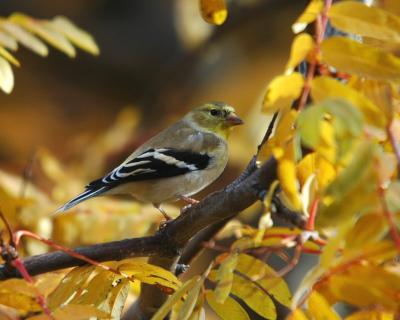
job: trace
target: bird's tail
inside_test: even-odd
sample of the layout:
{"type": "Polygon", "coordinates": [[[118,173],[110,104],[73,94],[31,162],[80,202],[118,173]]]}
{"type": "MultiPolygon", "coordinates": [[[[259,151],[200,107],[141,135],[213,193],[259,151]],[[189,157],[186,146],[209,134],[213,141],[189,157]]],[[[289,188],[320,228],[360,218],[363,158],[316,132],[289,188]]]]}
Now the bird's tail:
{"type": "Polygon", "coordinates": [[[102,187],[98,188],[90,188],[88,189],[71,200],[58,209],[57,209],[55,213],[63,212],[90,198],[97,196],[102,193],[108,190],[108,188],[106,187],[102,187]]]}

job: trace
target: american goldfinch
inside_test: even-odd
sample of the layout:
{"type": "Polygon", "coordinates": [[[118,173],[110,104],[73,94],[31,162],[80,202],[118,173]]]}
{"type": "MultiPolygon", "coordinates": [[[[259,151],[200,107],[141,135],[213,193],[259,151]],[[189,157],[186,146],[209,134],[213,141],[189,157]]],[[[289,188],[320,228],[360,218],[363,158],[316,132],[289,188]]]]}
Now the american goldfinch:
{"type": "Polygon", "coordinates": [[[96,196],[119,194],[130,194],[139,201],[152,203],[164,216],[168,220],[168,216],[161,207],[161,203],[182,199],[190,203],[196,202],[190,196],[200,191],[217,179],[225,169],[228,159],[228,150],[227,139],[233,126],[243,124],[242,120],[236,115],[234,108],[224,103],[218,102],[205,104],[192,110],[181,119],[149,140],[132,153],[127,159],[105,176],[88,184],[85,191],[61,207],[57,211],[65,211],[82,202],[96,196]]]}

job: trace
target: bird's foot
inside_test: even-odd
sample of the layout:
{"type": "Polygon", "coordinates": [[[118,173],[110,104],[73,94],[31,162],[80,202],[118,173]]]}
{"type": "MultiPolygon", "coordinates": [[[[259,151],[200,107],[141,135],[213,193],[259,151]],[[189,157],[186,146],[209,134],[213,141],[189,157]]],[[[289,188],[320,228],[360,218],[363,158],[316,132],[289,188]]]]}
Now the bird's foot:
{"type": "Polygon", "coordinates": [[[171,219],[167,219],[160,222],[159,227],[159,231],[167,227],[168,225],[169,224],[174,220],[170,218],[171,219]]]}
{"type": "Polygon", "coordinates": [[[180,211],[181,215],[184,215],[192,206],[192,204],[189,204],[187,205],[183,207],[182,207],[180,211]]]}
{"type": "Polygon", "coordinates": [[[194,205],[198,203],[199,203],[199,201],[193,198],[188,197],[184,196],[180,196],[179,198],[184,201],[190,205],[194,205]]]}
{"type": "Polygon", "coordinates": [[[172,217],[168,215],[164,209],[162,208],[160,204],[153,204],[154,207],[161,212],[161,213],[164,217],[166,221],[169,221],[173,219],[172,217]]]}

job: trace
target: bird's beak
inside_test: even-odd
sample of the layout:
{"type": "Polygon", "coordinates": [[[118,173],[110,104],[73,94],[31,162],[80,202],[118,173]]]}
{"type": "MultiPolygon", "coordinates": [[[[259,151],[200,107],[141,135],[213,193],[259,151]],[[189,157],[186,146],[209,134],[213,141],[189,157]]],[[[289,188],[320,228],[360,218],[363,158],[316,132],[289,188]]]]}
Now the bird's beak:
{"type": "Polygon", "coordinates": [[[238,116],[234,113],[233,112],[229,114],[226,119],[227,123],[232,126],[240,125],[244,124],[244,121],[238,116]]]}

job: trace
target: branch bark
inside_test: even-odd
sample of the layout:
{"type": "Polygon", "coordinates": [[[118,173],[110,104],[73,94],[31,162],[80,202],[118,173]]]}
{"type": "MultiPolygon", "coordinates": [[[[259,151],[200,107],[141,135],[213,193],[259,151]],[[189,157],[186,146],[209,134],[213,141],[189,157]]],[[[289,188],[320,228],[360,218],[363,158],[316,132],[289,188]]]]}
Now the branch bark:
{"type": "MultiPolygon", "coordinates": [[[[122,240],[78,248],[75,251],[96,261],[110,261],[143,256],[166,259],[171,263],[179,254],[193,236],[203,229],[233,216],[258,200],[260,192],[265,191],[276,178],[276,160],[271,158],[246,178],[242,176],[223,189],[209,195],[197,204],[191,207],[184,213],[157,232],[154,236],[122,240]]],[[[85,264],[85,262],[59,251],[26,258],[23,262],[28,272],[32,275],[36,275],[56,270],[85,264]]],[[[0,265],[0,281],[10,278],[21,277],[17,270],[8,268],[4,265],[0,265]]]]}

